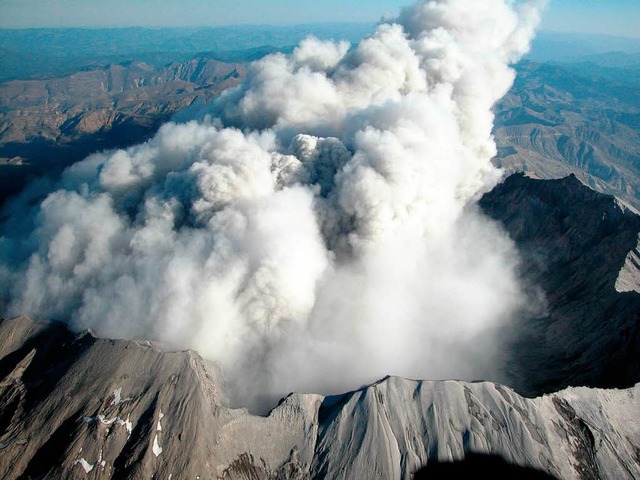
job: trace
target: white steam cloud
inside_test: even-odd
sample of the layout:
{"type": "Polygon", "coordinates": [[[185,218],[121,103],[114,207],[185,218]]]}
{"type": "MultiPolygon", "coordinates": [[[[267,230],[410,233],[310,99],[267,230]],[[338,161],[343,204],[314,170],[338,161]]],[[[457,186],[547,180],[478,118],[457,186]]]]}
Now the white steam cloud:
{"type": "Polygon", "coordinates": [[[526,299],[514,270],[517,259],[509,239],[474,208],[474,201],[498,182],[501,173],[489,163],[496,150],[492,135],[492,106],[511,86],[515,73],[508,67],[525,53],[539,19],[540,2],[497,0],[424,0],[381,25],[357,46],[307,38],[289,56],[274,54],[252,64],[244,85],[221,94],[202,121],[166,125],[146,144],[94,155],[66,170],[59,184],[35,207],[14,201],[0,237],[0,298],[7,313],[68,320],[75,328],[89,328],[106,337],[158,339],[173,348],[193,348],[224,366],[236,403],[254,405],[260,395],[279,395],[292,390],[338,391],[390,374],[424,378],[498,376],[496,331],[523,309],[526,299]]]}

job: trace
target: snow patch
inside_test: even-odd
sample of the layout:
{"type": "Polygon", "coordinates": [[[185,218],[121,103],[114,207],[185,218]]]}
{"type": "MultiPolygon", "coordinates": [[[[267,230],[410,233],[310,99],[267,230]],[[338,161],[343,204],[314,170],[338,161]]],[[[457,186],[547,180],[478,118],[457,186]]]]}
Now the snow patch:
{"type": "Polygon", "coordinates": [[[618,275],[615,285],[616,291],[621,293],[634,291],[640,294],[640,240],[638,246],[629,252],[625,260],[625,262],[618,275]]]}
{"type": "Polygon", "coordinates": [[[122,422],[122,425],[124,425],[127,431],[129,436],[128,438],[129,438],[131,434],[133,429],[133,425],[131,421],[130,420],[130,414],[128,414],[126,420],[122,422]]]}
{"type": "Polygon", "coordinates": [[[102,424],[106,425],[110,425],[116,422],[118,418],[119,417],[113,417],[115,418],[108,419],[103,415],[98,415],[98,419],[102,424]]]}
{"type": "Polygon", "coordinates": [[[128,414],[126,420],[124,420],[117,416],[112,418],[108,418],[104,415],[100,414],[94,417],[88,416],[83,417],[84,422],[88,424],[99,422],[104,425],[109,426],[114,424],[120,426],[124,426],[128,432],[128,436],[130,436],[132,432],[133,428],[133,424],[130,420],[130,414],[128,414]]]}
{"type": "Polygon", "coordinates": [[[103,459],[103,449],[101,448],[99,453],[99,457],[97,462],[102,468],[103,471],[106,465],[106,461],[104,460],[103,459]]]}
{"type": "Polygon", "coordinates": [[[81,458],[74,463],[74,465],[81,465],[81,466],[87,474],[88,473],[92,471],[94,467],[94,465],[89,463],[83,458],[81,458]]]}
{"type": "Polygon", "coordinates": [[[113,393],[114,399],[111,404],[112,405],[117,405],[121,400],[122,387],[120,387],[113,391],[113,393]]]}
{"type": "Polygon", "coordinates": [[[126,402],[131,400],[133,398],[129,397],[122,398],[122,387],[119,387],[113,391],[113,395],[114,399],[112,401],[109,406],[117,406],[118,404],[126,402]]]}
{"type": "Polygon", "coordinates": [[[155,456],[157,457],[161,454],[163,450],[161,446],[158,443],[158,435],[156,434],[154,438],[154,440],[152,450],[155,456]]]}
{"type": "Polygon", "coordinates": [[[164,416],[164,414],[160,411],[156,430],[158,431],[162,431],[161,421],[164,416]]]}

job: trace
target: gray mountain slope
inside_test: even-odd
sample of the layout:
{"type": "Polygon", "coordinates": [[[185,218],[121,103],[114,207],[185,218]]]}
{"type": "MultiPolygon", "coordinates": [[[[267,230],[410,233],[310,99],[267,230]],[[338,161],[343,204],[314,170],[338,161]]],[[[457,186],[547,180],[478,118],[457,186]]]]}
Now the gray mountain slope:
{"type": "Polygon", "coordinates": [[[332,398],[311,394],[291,394],[266,417],[255,416],[242,409],[227,409],[220,391],[222,381],[217,370],[192,351],[166,353],[140,342],[97,339],[87,332],[75,336],[59,323],[39,323],[21,317],[0,322],[1,368],[0,399],[0,477],[9,479],[24,478],[214,478],[239,479],[288,478],[409,478],[416,469],[432,460],[462,459],[466,451],[499,453],[513,463],[537,467],[561,478],[640,478],[640,423],[632,421],[640,410],[640,384],[625,390],[571,389],[529,400],[498,384],[451,381],[429,382],[390,377],[356,391],[332,398]]]}

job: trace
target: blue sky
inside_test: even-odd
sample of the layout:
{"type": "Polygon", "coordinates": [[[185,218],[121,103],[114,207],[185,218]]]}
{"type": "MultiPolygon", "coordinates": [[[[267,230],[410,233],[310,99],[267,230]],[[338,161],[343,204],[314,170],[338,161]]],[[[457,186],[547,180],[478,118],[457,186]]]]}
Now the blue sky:
{"type": "Polygon", "coordinates": [[[640,0],[551,0],[544,17],[543,28],[548,30],[593,33],[601,33],[640,38],[640,0]]]}
{"type": "MultiPolygon", "coordinates": [[[[388,12],[392,13],[409,2],[403,0],[172,0],[0,0],[0,27],[81,26],[193,26],[247,24],[294,24],[333,21],[375,21],[388,12]]],[[[640,0],[552,0],[544,19],[543,28],[549,30],[607,34],[640,37],[640,0]]]]}

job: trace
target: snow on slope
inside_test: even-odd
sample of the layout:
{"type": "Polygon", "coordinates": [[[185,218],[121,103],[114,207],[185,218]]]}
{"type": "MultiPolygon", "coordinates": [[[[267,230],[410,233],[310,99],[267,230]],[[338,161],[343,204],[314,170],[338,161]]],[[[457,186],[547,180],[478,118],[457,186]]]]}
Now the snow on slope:
{"type": "Polygon", "coordinates": [[[629,292],[634,291],[640,294],[640,241],[638,246],[629,252],[625,260],[624,266],[622,268],[619,273],[615,286],[616,291],[621,292],[629,292]]]}

